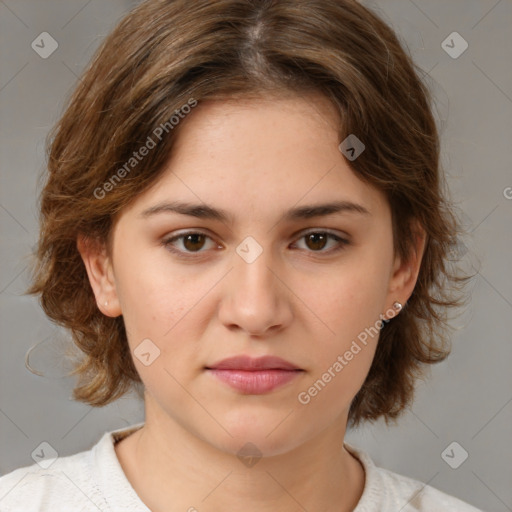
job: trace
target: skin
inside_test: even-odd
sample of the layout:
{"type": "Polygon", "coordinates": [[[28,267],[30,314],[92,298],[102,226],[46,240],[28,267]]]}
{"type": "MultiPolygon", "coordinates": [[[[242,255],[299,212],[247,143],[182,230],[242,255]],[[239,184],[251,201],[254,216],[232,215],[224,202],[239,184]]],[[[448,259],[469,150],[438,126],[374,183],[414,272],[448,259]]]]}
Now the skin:
{"type": "Polygon", "coordinates": [[[357,505],[366,479],[361,464],[343,446],[350,403],[364,382],[375,352],[377,337],[369,338],[367,345],[305,406],[297,397],[319,379],[365,328],[375,325],[382,313],[387,319],[395,301],[405,303],[414,289],[424,248],[424,233],[419,233],[408,261],[400,261],[393,252],[390,208],[383,194],[358,179],[339,150],[337,120],[326,98],[312,96],[201,102],[182,122],[175,149],[161,178],[119,214],[113,228],[112,253],[77,240],[99,308],[107,316],[123,315],[132,352],[147,337],[160,349],[160,355],[148,366],[133,358],[145,387],[145,426],[116,445],[116,453],[131,485],[152,511],[179,510],[217,511],[242,509],[246,511],[350,511],[357,505]],[[292,382],[264,395],[240,394],[204,370],[204,366],[238,354],[277,355],[304,369],[292,382]],[[229,223],[168,212],[142,217],[143,211],[158,204],[177,200],[208,205],[227,211],[233,218],[229,223]],[[368,215],[350,211],[294,221],[280,220],[285,211],[294,207],[324,203],[344,199],[366,207],[368,215]],[[254,238],[264,251],[249,264],[235,250],[248,235],[254,238]],[[251,468],[241,463],[236,453],[249,441],[258,447],[263,457],[251,468]],[[161,241],[189,230],[207,234],[188,243],[182,238],[171,245],[184,256],[173,253],[161,241]],[[324,243],[308,240],[304,233],[327,231],[350,241],[342,246],[329,237],[324,243]]]}

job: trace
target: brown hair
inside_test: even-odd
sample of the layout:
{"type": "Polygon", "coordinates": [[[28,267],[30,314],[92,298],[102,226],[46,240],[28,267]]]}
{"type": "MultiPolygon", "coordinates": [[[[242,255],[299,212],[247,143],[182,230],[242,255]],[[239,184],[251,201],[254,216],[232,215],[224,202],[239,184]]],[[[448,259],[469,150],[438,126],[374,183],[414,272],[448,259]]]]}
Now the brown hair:
{"type": "Polygon", "coordinates": [[[108,245],[114,216],[159,178],[180,126],[169,124],[170,117],[191,101],[289,93],[319,93],[327,97],[340,117],[339,141],[354,133],[367,148],[350,166],[361,179],[384,192],[391,206],[395,252],[405,259],[411,251],[413,236],[411,221],[415,218],[427,232],[426,248],[415,288],[404,310],[382,329],[373,363],[364,383],[350,406],[349,423],[356,426],[360,421],[396,418],[413,399],[415,380],[423,374],[424,365],[443,361],[451,350],[447,333],[447,308],[462,303],[460,291],[467,277],[460,276],[447,257],[457,233],[457,219],[446,197],[439,161],[439,137],[430,105],[430,93],[391,28],[367,8],[352,0],[147,0],[130,12],[103,42],[70,99],[68,107],[52,133],[48,148],[48,177],[41,196],[41,229],[31,293],[40,294],[42,307],[51,320],[70,329],[83,357],[72,373],[80,375],[73,398],[97,406],[106,405],[141,381],[131,358],[122,316],[113,319],[100,313],[76,244],[79,233],[108,245]],[[126,172],[120,172],[136,151],[163,125],[166,134],[146,156],[126,172]]]}

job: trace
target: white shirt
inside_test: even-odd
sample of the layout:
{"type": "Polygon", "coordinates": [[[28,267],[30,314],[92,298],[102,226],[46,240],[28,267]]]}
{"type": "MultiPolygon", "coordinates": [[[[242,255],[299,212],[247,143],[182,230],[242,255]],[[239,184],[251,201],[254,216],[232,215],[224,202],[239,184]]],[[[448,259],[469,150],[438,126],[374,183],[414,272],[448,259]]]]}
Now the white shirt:
{"type": "MultiPolygon", "coordinates": [[[[0,478],[0,512],[151,512],[138,496],[126,477],[115,452],[113,444],[144,425],[140,423],[126,428],[106,432],[91,449],[70,456],[58,457],[52,462],[43,458],[41,463],[17,469],[0,478]],[[41,467],[50,463],[46,469],[41,467]]],[[[367,453],[344,442],[344,447],[361,461],[365,471],[365,487],[359,502],[353,512],[483,512],[478,509],[458,499],[413,479],[376,466],[367,453]]]]}

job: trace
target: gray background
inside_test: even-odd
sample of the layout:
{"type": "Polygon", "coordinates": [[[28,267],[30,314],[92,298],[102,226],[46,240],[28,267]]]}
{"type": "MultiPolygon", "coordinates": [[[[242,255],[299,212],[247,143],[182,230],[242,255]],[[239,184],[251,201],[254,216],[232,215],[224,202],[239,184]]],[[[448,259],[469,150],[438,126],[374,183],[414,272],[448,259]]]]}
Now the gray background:
{"type": "MultiPolygon", "coordinates": [[[[512,511],[512,379],[510,368],[512,345],[508,320],[512,317],[511,229],[512,199],[511,146],[512,136],[512,0],[384,0],[368,2],[393,26],[427,77],[438,104],[437,114],[443,137],[443,162],[453,194],[462,211],[469,234],[463,245],[467,265],[478,265],[479,272],[471,285],[472,299],[465,313],[457,320],[452,353],[448,360],[432,368],[428,381],[419,383],[414,408],[395,426],[386,427],[382,421],[347,433],[347,441],[367,450],[379,465],[422,481],[490,512],[512,511]],[[458,469],[450,468],[440,455],[455,440],[470,456],[458,469]],[[440,45],[455,30],[470,44],[461,56],[453,60],[440,45]]],[[[65,378],[60,358],[68,337],[46,319],[35,298],[22,295],[28,284],[27,258],[37,239],[37,214],[36,197],[45,160],[44,149],[45,138],[93,51],[125,12],[137,2],[118,0],[0,0],[0,148],[1,168],[0,213],[1,252],[0,283],[0,475],[33,462],[31,452],[43,441],[48,441],[62,457],[91,447],[104,431],[143,421],[143,405],[132,395],[100,410],[70,400],[73,378],[65,378]],[[42,32],[50,32],[60,46],[49,58],[43,59],[30,47],[33,40],[42,32]],[[32,347],[30,363],[47,377],[35,376],[24,367],[25,353],[32,347]]]]}

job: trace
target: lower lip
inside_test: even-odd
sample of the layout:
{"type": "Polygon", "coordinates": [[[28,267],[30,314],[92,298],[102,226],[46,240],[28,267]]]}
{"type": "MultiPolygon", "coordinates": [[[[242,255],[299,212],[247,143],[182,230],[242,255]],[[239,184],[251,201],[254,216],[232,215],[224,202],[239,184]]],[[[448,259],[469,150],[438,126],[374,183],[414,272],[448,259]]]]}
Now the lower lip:
{"type": "Polygon", "coordinates": [[[247,394],[261,394],[269,392],[289,382],[298,376],[303,371],[299,370],[283,370],[277,369],[248,371],[246,370],[230,370],[208,369],[214,376],[238,391],[247,394]]]}

